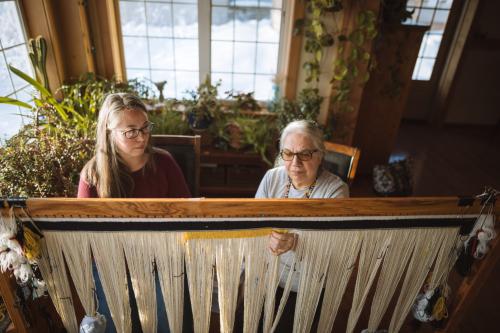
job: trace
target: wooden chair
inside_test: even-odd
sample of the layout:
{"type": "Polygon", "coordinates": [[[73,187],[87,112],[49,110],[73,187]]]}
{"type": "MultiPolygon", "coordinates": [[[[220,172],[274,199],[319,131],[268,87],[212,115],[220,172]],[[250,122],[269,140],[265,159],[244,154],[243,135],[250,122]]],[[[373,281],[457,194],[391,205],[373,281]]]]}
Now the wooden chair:
{"type": "Polygon", "coordinates": [[[353,181],[355,176],[358,163],[360,156],[360,150],[357,148],[326,141],[324,143],[326,151],[323,161],[323,166],[329,171],[342,178],[343,181],[350,185],[353,181]]]}
{"type": "Polygon", "coordinates": [[[193,136],[173,135],[153,135],[152,139],[153,146],[166,150],[171,153],[183,172],[186,182],[193,197],[199,197],[200,179],[200,151],[201,137],[198,135],[193,136]]]}

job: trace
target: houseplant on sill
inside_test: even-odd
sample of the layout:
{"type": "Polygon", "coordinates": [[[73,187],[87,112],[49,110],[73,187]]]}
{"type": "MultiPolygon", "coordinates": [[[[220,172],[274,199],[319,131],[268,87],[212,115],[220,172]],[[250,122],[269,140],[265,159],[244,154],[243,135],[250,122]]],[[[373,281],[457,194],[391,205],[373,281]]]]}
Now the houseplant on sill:
{"type": "Polygon", "coordinates": [[[218,82],[214,85],[211,84],[210,78],[207,74],[205,81],[198,87],[196,91],[190,91],[191,99],[184,99],[183,102],[189,125],[194,131],[204,131],[211,125],[214,119],[220,113],[220,103],[218,100],[218,87],[220,86],[220,82],[218,82]]]}

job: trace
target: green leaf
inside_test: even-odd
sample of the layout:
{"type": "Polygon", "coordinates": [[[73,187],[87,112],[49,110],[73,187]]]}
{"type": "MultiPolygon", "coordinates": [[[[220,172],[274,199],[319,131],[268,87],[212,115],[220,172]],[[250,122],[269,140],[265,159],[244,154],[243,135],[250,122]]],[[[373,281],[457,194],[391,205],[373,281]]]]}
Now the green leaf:
{"type": "Polygon", "coordinates": [[[32,106],[24,102],[14,99],[7,97],[0,97],[0,104],[8,104],[29,109],[32,109],[32,106]]]}
{"type": "Polygon", "coordinates": [[[47,96],[52,96],[50,92],[37,81],[25,73],[11,65],[8,65],[9,69],[15,74],[38,90],[42,95],[47,96]]]}
{"type": "Polygon", "coordinates": [[[320,62],[322,58],[322,50],[320,49],[321,50],[317,50],[315,54],[315,57],[316,61],[320,62]]]}

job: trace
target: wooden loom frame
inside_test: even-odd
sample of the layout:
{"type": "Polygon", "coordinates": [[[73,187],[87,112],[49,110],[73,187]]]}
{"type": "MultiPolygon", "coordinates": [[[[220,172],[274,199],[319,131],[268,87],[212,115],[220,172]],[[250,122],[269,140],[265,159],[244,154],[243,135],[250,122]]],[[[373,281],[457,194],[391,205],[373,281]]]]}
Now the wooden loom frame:
{"type": "MultiPolygon", "coordinates": [[[[26,209],[33,219],[54,218],[147,218],[238,218],[245,217],[268,218],[305,217],[344,217],[371,216],[375,217],[386,216],[456,216],[479,214],[481,209],[479,202],[472,200],[460,201],[456,198],[446,197],[430,197],[426,198],[316,199],[307,200],[301,199],[72,199],[68,198],[26,199],[26,209]]],[[[466,311],[471,302],[464,302],[464,299],[477,295],[479,287],[486,281],[492,266],[500,257],[500,248],[497,238],[493,243],[492,250],[480,264],[475,276],[465,278],[457,291],[458,299],[443,332],[453,332],[457,327],[458,316],[466,311]]],[[[17,332],[35,332],[34,327],[30,328],[16,302],[13,277],[6,273],[0,275],[0,290],[17,332]]],[[[433,221],[436,227],[444,226],[441,221],[433,221]]],[[[464,232],[467,233],[471,226],[470,221],[464,232]]],[[[393,220],[395,228],[401,220],[393,220]]],[[[377,228],[377,222],[373,219],[373,227],[377,228]]],[[[333,221],[331,229],[337,229],[333,221]]],[[[8,210],[4,208],[2,213],[7,214],[8,210]]]]}

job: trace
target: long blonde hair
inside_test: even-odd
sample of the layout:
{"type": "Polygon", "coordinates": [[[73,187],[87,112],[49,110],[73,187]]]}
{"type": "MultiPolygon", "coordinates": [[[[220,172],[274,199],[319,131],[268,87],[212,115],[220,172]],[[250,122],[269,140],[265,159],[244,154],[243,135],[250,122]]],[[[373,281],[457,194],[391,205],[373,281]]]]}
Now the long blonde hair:
{"type": "MultiPolygon", "coordinates": [[[[94,157],[87,163],[82,171],[84,178],[88,183],[96,188],[98,196],[102,198],[113,198],[128,197],[131,195],[134,185],[128,168],[118,153],[109,125],[116,122],[121,113],[127,110],[137,110],[142,111],[146,114],[146,108],[143,102],[135,95],[128,93],[115,93],[107,95],[99,112],[97,125],[95,153],[94,157]]],[[[152,153],[151,139],[149,139],[145,151],[149,157],[147,162],[145,168],[154,168],[152,153]]]]}

